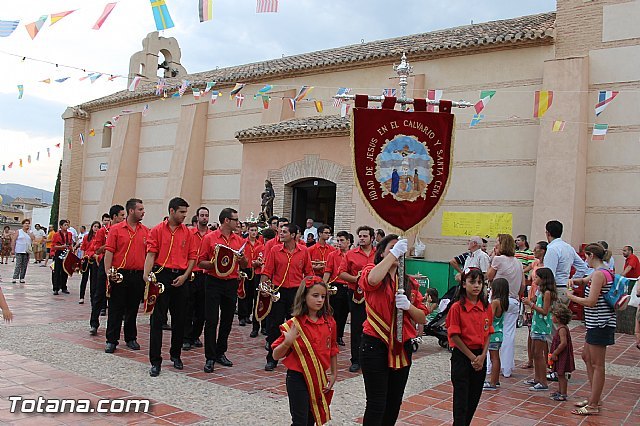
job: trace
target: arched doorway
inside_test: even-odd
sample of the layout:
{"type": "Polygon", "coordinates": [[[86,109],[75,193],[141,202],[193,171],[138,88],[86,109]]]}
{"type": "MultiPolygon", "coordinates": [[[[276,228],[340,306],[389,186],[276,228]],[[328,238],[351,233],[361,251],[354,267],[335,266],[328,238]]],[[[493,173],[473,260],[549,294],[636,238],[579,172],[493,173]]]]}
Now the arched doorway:
{"type": "Polygon", "coordinates": [[[336,184],[330,181],[319,178],[311,178],[305,180],[299,181],[292,185],[292,222],[304,229],[307,218],[313,218],[316,224],[327,224],[333,227],[335,219],[336,193],[336,184]]]}

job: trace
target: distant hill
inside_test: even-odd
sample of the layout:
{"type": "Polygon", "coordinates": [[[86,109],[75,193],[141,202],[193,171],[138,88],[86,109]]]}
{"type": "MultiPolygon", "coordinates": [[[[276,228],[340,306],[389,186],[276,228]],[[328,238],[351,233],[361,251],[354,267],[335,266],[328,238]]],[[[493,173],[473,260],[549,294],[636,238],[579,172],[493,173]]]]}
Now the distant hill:
{"type": "Polygon", "coordinates": [[[53,192],[48,191],[41,189],[18,184],[0,184],[0,194],[3,198],[3,204],[8,204],[14,199],[18,197],[33,198],[40,198],[44,203],[52,204],[53,200],[53,192]]]}

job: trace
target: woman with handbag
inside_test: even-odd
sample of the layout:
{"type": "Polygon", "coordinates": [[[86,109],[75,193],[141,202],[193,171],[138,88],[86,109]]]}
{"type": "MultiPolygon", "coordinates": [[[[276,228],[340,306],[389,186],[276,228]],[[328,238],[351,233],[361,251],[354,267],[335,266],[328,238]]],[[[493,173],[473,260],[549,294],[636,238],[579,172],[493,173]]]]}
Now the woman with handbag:
{"type": "Polygon", "coordinates": [[[17,278],[22,283],[26,283],[24,279],[29,261],[29,257],[33,250],[32,243],[35,238],[33,234],[30,231],[30,225],[31,223],[29,219],[24,219],[22,222],[22,228],[13,234],[12,243],[12,252],[16,257],[16,262],[13,277],[13,283],[16,283],[17,278]]]}

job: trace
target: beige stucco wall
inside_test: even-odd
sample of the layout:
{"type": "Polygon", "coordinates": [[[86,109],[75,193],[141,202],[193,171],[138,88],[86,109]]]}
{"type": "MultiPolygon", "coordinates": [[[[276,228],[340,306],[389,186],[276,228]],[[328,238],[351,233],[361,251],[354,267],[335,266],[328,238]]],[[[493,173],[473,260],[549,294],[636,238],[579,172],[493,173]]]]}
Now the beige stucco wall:
{"type": "MultiPolygon", "coordinates": [[[[444,260],[464,250],[465,239],[440,236],[442,211],[513,212],[513,234],[525,233],[535,240],[542,237],[546,220],[561,219],[566,224],[568,240],[573,244],[605,238],[618,254],[624,244],[640,245],[638,186],[630,183],[637,181],[640,155],[640,120],[636,114],[640,107],[640,43],[635,30],[614,28],[622,16],[631,22],[640,21],[638,1],[585,2],[576,0],[559,0],[555,45],[499,50],[413,62],[415,78],[411,79],[410,94],[424,97],[426,88],[444,89],[444,98],[476,101],[480,90],[498,90],[484,112],[486,119],[474,128],[468,129],[473,110],[456,110],[457,121],[453,171],[449,190],[441,207],[420,232],[430,258],[444,260]],[[532,118],[534,90],[557,90],[553,106],[542,120],[532,118]],[[598,90],[621,90],[621,94],[596,121],[593,112],[598,90]],[[605,143],[590,142],[592,122],[609,123],[610,130],[605,143]],[[555,119],[568,121],[563,133],[550,133],[551,123],[555,119]]],[[[384,87],[393,87],[391,66],[387,65],[257,82],[243,89],[247,99],[240,110],[229,100],[228,91],[212,106],[206,98],[196,102],[188,91],[184,97],[149,102],[149,114],[140,118],[138,158],[133,195],[146,200],[146,224],[153,225],[166,214],[167,186],[172,178],[176,188],[201,187],[201,199],[193,202],[209,206],[213,221],[224,206],[238,207],[242,218],[259,211],[259,198],[265,177],[282,178],[301,168],[340,167],[335,179],[342,182],[343,213],[338,226],[378,225],[366,210],[355,188],[346,186],[351,176],[348,137],[339,137],[240,143],[234,138],[237,131],[261,124],[317,115],[312,103],[299,103],[295,113],[276,96],[290,96],[302,85],[315,85],[312,97],[324,100],[324,114],[339,114],[330,101],[337,87],[352,87],[356,93],[379,94],[384,87]],[[170,175],[177,140],[191,137],[203,127],[202,157],[186,156],[182,163],[188,168],[203,160],[201,175],[182,178],[170,175]],[[266,82],[274,86],[274,98],[268,111],[251,95],[266,82]],[[207,111],[195,126],[180,112],[196,103],[207,111]],[[178,135],[178,129],[188,128],[191,135],[178,135]]],[[[99,163],[109,161],[111,148],[101,148],[102,124],[126,107],[92,112],[87,123],[78,121],[67,129],[96,128],[96,138],[89,138],[82,154],[82,183],[77,185],[81,194],[77,214],[81,223],[88,223],[101,215],[102,204],[125,203],[125,199],[106,200],[103,196],[106,173],[98,170],[99,163]]],[[[276,212],[286,211],[285,199],[276,200],[276,212]]],[[[125,106],[139,113],[144,103],[125,106]]]]}

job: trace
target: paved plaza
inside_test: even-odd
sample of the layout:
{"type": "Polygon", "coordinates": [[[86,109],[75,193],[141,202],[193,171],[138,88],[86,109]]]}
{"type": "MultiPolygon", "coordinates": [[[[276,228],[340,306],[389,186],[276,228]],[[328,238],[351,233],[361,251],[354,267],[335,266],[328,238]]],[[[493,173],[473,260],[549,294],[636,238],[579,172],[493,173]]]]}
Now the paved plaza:
{"type": "MultiPolygon", "coordinates": [[[[0,265],[3,291],[14,314],[14,323],[0,325],[0,423],[22,425],[175,424],[258,425],[288,425],[290,421],[285,385],[285,368],[280,364],[274,372],[264,372],[265,354],[263,338],[249,339],[250,327],[240,327],[234,323],[227,355],[235,365],[229,369],[216,364],[214,374],[203,373],[204,357],[202,348],[183,353],[184,371],[175,370],[168,359],[169,331],[165,331],[162,373],[157,379],[149,377],[148,347],[149,319],[141,315],[138,319],[138,339],[142,351],[130,351],[122,341],[114,355],[104,353],[104,328],[107,317],[102,317],[98,337],[88,335],[90,303],[78,304],[79,275],[69,279],[70,295],[52,296],[49,269],[30,264],[26,284],[11,284],[13,264],[0,265]],[[152,401],[150,412],[121,414],[74,413],[52,414],[10,413],[8,396],[28,398],[71,398],[92,400],[145,398],[152,401]]],[[[640,352],[635,347],[633,336],[617,335],[616,345],[608,349],[603,409],[600,415],[584,418],[570,414],[574,402],[588,395],[585,369],[579,355],[584,341],[584,327],[575,323],[572,336],[576,353],[576,370],[569,383],[569,402],[550,401],[547,393],[532,393],[522,382],[532,370],[516,369],[511,379],[501,379],[501,388],[494,392],[484,392],[473,425],[635,425],[640,415],[640,352]]],[[[438,346],[435,338],[426,338],[415,356],[398,425],[434,425],[451,423],[452,389],[449,380],[449,353],[438,346]]],[[[331,408],[333,425],[361,423],[364,410],[364,388],[361,375],[349,373],[348,333],[347,346],[339,356],[339,375],[331,408]]],[[[526,329],[518,329],[516,358],[520,361],[525,358],[526,329]]]]}

